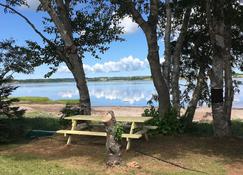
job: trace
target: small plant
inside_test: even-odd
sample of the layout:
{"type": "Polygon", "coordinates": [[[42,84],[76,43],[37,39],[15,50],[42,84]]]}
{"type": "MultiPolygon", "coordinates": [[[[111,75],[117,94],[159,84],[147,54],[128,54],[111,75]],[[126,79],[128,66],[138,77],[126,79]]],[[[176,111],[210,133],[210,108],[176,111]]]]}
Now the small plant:
{"type": "Polygon", "coordinates": [[[60,111],[62,114],[62,116],[60,118],[60,124],[65,127],[69,126],[71,125],[71,121],[69,120],[65,120],[65,117],[67,117],[75,115],[79,115],[80,113],[80,108],[76,105],[71,104],[67,103],[65,107],[60,111]]]}
{"type": "Polygon", "coordinates": [[[61,110],[62,116],[62,118],[75,115],[79,115],[80,113],[80,108],[76,105],[72,105],[74,104],[67,103],[65,107],[61,110]]]}
{"type": "Polygon", "coordinates": [[[124,132],[124,128],[122,124],[121,123],[117,123],[113,129],[113,132],[115,136],[115,140],[117,141],[121,141],[122,139],[122,135],[124,132]]]}

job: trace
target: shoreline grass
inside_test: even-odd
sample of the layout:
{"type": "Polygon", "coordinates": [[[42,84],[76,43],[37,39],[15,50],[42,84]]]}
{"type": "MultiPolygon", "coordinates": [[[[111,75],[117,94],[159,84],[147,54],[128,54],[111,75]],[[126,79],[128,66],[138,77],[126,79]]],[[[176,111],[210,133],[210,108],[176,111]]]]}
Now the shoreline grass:
{"type": "Polygon", "coordinates": [[[73,104],[78,104],[79,102],[79,100],[77,99],[66,99],[56,100],[52,100],[47,97],[42,97],[29,96],[25,96],[21,97],[10,97],[12,98],[16,98],[20,101],[16,103],[29,104],[29,103],[46,104],[68,104],[66,103],[73,104]]]}

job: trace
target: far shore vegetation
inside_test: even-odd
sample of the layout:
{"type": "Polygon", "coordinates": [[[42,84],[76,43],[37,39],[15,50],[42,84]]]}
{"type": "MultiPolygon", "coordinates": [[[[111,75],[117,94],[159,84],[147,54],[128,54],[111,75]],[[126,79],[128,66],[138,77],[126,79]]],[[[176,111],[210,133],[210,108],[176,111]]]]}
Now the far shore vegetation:
{"type": "Polygon", "coordinates": [[[68,99],[56,100],[52,100],[47,97],[43,97],[27,96],[23,96],[21,97],[9,97],[12,98],[16,98],[20,101],[17,103],[27,104],[31,103],[42,104],[78,104],[79,102],[79,100],[77,99],[68,99]]]}
{"type": "MultiPolygon", "coordinates": [[[[127,77],[101,77],[87,78],[87,81],[93,82],[100,81],[126,81],[143,80],[152,80],[151,76],[131,76],[127,77]]],[[[72,78],[55,78],[51,79],[28,79],[19,80],[17,79],[12,81],[15,83],[47,83],[64,82],[74,82],[74,79],[72,78]]],[[[233,78],[243,78],[243,74],[239,73],[235,73],[233,76],[233,78]]]]}
{"type": "MultiPolygon", "coordinates": [[[[129,77],[101,77],[87,78],[87,81],[122,81],[127,80],[125,81],[140,80],[151,80],[151,76],[133,76],[129,77]]],[[[63,82],[74,82],[74,79],[72,78],[56,78],[54,79],[29,79],[19,80],[15,80],[12,82],[19,83],[46,83],[63,82]]]]}

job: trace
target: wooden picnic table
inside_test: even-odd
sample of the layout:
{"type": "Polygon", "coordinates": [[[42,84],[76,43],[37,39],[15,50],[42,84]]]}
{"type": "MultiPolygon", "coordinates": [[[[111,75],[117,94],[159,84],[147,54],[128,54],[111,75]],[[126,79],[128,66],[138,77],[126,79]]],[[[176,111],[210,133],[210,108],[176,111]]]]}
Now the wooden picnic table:
{"type": "MultiPolygon", "coordinates": [[[[125,123],[129,130],[129,133],[124,133],[122,134],[122,138],[126,138],[127,142],[126,150],[129,150],[131,143],[131,139],[138,139],[142,137],[144,135],[146,140],[148,140],[147,130],[151,129],[155,129],[158,127],[154,126],[146,126],[145,123],[146,122],[152,119],[152,117],[143,117],[141,116],[137,117],[117,116],[116,117],[116,121],[119,122],[125,123]],[[134,134],[134,129],[136,129],[136,131],[134,134]]],[[[106,136],[106,132],[89,131],[85,130],[77,130],[77,126],[77,121],[83,121],[96,122],[102,123],[105,117],[101,116],[81,115],[77,115],[75,116],[68,117],[64,118],[67,120],[71,120],[72,121],[72,125],[71,130],[58,130],[56,133],[64,134],[64,136],[68,136],[67,144],[70,144],[71,142],[72,135],[79,135],[98,136],[106,136]]],[[[79,129],[85,129],[83,128],[78,128],[79,129]]]]}

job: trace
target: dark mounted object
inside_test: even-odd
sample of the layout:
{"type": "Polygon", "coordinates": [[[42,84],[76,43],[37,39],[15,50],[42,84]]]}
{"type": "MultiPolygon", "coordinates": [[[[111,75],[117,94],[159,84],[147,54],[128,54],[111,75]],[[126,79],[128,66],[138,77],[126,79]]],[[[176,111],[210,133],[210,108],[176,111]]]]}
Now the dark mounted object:
{"type": "Polygon", "coordinates": [[[211,89],[211,97],[212,103],[222,103],[223,101],[223,89],[211,89]]]}

